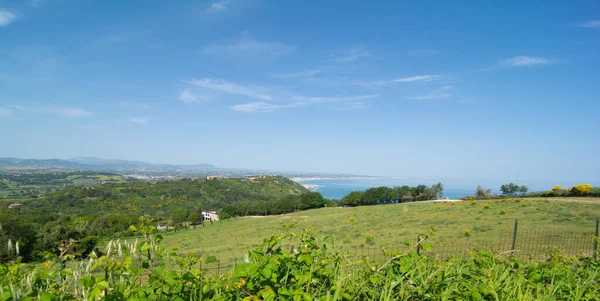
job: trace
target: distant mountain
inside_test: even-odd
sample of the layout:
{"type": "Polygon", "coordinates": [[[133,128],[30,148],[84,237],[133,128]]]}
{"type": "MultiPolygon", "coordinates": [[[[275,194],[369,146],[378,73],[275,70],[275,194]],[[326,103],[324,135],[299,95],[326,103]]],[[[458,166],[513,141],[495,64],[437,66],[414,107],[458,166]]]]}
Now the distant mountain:
{"type": "Polygon", "coordinates": [[[241,177],[253,175],[281,175],[292,178],[321,177],[354,177],[357,175],[347,175],[283,171],[231,168],[222,168],[209,164],[180,165],[170,164],[158,164],[139,161],[134,161],[114,159],[107,159],[92,157],[78,157],[67,160],[57,159],[31,159],[9,158],[0,158],[0,172],[44,172],[67,171],[106,172],[129,176],[136,178],[143,179],[149,178],[154,179],[213,176],[224,177],[241,177]]]}
{"type": "Polygon", "coordinates": [[[209,164],[181,165],[157,164],[139,161],[133,161],[113,159],[107,159],[91,157],[79,157],[66,160],[58,159],[31,159],[9,158],[0,158],[0,167],[15,169],[36,170],[42,171],[47,170],[75,170],[98,171],[105,171],[134,172],[139,170],[150,171],[189,170],[212,170],[219,169],[214,166],[209,164]]]}
{"type": "Polygon", "coordinates": [[[8,158],[0,158],[0,166],[13,167],[21,166],[22,167],[35,167],[33,166],[42,167],[52,167],[61,168],[74,169],[83,168],[83,166],[76,162],[71,162],[66,160],[56,159],[30,159],[8,158]]]}
{"type": "Polygon", "coordinates": [[[120,168],[160,168],[167,169],[171,168],[198,169],[215,169],[216,167],[210,164],[179,165],[165,164],[159,164],[151,163],[140,161],[134,161],[114,159],[107,159],[92,157],[77,157],[67,160],[70,162],[86,165],[93,166],[109,167],[110,166],[120,168]]]}

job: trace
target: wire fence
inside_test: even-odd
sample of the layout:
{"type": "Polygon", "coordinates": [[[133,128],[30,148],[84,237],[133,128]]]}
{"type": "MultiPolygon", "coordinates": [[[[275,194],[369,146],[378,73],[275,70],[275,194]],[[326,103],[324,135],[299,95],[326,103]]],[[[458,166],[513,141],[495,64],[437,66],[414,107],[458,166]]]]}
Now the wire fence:
{"type": "MultiPolygon", "coordinates": [[[[521,260],[532,261],[541,261],[547,259],[552,253],[557,251],[566,256],[594,256],[598,250],[598,234],[599,220],[596,218],[596,227],[588,232],[561,232],[539,231],[522,231],[518,229],[518,224],[516,220],[513,230],[501,232],[498,236],[486,242],[437,242],[431,243],[423,242],[430,247],[423,245],[409,246],[402,244],[388,245],[372,247],[367,246],[353,248],[345,251],[348,256],[375,262],[384,262],[395,255],[415,251],[419,254],[438,258],[442,260],[452,257],[465,257],[476,251],[481,250],[508,256],[514,256],[521,260]]],[[[206,273],[222,274],[231,271],[239,260],[229,260],[225,263],[219,260],[208,263],[202,263],[199,268],[206,273]]],[[[293,252],[294,246],[282,246],[284,250],[293,252]]]]}
{"type": "MultiPolygon", "coordinates": [[[[583,232],[561,232],[539,231],[519,231],[516,220],[514,230],[503,232],[490,242],[440,242],[429,244],[429,249],[422,246],[416,246],[415,250],[420,254],[445,259],[449,257],[465,257],[474,251],[481,250],[503,255],[514,256],[521,260],[534,261],[546,260],[554,251],[566,256],[593,256],[598,250],[598,227],[599,223],[597,218],[595,231],[583,232]]],[[[354,248],[353,255],[373,261],[388,260],[392,254],[405,253],[411,250],[408,246],[394,246],[366,247],[354,248]]]]}

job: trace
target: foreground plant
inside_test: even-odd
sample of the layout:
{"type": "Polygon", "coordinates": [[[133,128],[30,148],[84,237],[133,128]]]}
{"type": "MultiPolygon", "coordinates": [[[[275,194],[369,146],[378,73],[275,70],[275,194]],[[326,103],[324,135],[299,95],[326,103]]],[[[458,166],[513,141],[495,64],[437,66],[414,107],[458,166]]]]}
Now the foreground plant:
{"type": "Polygon", "coordinates": [[[136,242],[115,241],[109,242],[102,255],[93,253],[85,261],[75,261],[71,253],[73,241],[61,245],[61,255],[41,265],[24,265],[17,260],[0,265],[0,300],[600,300],[600,263],[594,258],[566,258],[558,251],[553,251],[545,262],[528,263],[502,254],[495,254],[481,250],[472,252],[467,258],[442,259],[419,255],[417,249],[426,251],[428,247],[424,242],[428,236],[421,236],[407,253],[384,253],[389,259],[385,262],[375,262],[366,257],[345,254],[331,247],[334,243],[332,238],[318,236],[309,228],[296,235],[291,231],[297,225],[289,224],[285,233],[265,240],[263,246],[251,252],[231,272],[224,275],[206,274],[200,270],[201,258],[168,252],[160,245],[162,238],[154,229],[152,220],[142,218],[138,226],[131,229],[141,234],[141,240],[136,242]],[[282,247],[282,243],[292,241],[294,245],[291,250],[282,247]]]}

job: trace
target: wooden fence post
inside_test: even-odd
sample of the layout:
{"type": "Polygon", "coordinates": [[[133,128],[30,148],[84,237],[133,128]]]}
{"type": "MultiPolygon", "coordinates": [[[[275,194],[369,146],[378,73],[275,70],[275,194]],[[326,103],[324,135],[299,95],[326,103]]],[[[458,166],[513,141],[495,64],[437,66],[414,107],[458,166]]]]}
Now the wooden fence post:
{"type": "Polygon", "coordinates": [[[421,236],[419,235],[418,234],[417,241],[416,252],[419,256],[421,251],[420,240],[421,236]]]}
{"type": "Polygon", "coordinates": [[[517,234],[518,228],[518,222],[519,221],[515,220],[513,234],[512,247],[511,251],[512,250],[514,251],[516,247],[517,234]]]}
{"type": "Polygon", "coordinates": [[[599,231],[599,218],[596,218],[595,232],[594,247],[594,252],[596,253],[598,251],[598,247],[599,231]]]}

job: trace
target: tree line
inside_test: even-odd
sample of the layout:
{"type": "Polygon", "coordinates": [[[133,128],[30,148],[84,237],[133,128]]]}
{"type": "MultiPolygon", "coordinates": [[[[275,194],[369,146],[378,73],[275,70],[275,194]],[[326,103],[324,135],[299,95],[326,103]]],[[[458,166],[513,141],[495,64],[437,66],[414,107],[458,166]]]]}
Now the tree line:
{"type": "Polygon", "coordinates": [[[388,187],[386,186],[370,188],[365,191],[352,191],[337,202],[338,205],[343,206],[361,206],[370,205],[389,204],[416,201],[421,201],[437,199],[441,198],[443,195],[443,183],[438,183],[429,187],[425,185],[419,185],[412,187],[406,185],[395,187],[388,187]]]}

